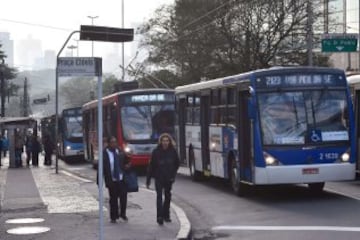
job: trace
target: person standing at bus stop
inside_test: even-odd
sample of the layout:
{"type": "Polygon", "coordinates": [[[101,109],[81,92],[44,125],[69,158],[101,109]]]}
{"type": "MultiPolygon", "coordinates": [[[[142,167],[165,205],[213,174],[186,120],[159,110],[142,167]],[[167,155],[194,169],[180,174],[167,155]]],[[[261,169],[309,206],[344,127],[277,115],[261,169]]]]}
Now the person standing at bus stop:
{"type": "Polygon", "coordinates": [[[50,166],[52,163],[52,159],[51,159],[54,148],[53,143],[51,140],[49,135],[45,135],[43,141],[43,145],[45,154],[44,165],[50,166]]]}
{"type": "Polygon", "coordinates": [[[117,139],[113,136],[108,138],[107,145],[103,152],[103,170],[105,181],[105,186],[108,188],[109,194],[110,213],[111,223],[116,223],[117,219],[121,218],[126,221],[128,220],[126,215],[127,201],[127,190],[126,185],[124,181],[124,172],[130,168],[130,162],[126,156],[118,147],[117,139]],[[119,198],[120,200],[120,215],[119,212],[119,198]]]}
{"type": "Polygon", "coordinates": [[[157,147],[153,150],[147,172],[146,187],[149,188],[151,181],[151,177],[154,177],[155,181],[155,187],[157,195],[156,203],[157,209],[157,222],[159,225],[163,225],[163,222],[171,222],[170,213],[171,191],[179,165],[179,158],[175,146],[174,141],[171,136],[167,133],[163,133],[159,138],[159,143],[157,147]],[[163,199],[163,191],[164,193],[164,202],[163,199]]]}

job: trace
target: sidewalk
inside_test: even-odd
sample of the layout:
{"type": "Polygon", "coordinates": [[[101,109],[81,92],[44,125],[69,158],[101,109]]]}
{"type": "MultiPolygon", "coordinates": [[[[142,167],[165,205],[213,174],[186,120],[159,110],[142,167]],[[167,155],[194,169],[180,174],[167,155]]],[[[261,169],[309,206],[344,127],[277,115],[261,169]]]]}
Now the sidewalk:
{"type": "MultiPolygon", "coordinates": [[[[78,179],[62,173],[56,174],[54,167],[42,166],[37,168],[27,167],[12,169],[8,169],[8,159],[2,159],[3,165],[0,170],[0,238],[9,240],[16,239],[62,239],[67,240],[72,239],[99,239],[99,216],[98,189],[96,184],[90,181],[78,179]],[[43,222],[33,223],[12,224],[8,221],[19,218],[42,218],[43,222]],[[12,229],[18,230],[19,226],[25,234],[16,235],[7,232],[12,229]],[[34,228],[44,230],[44,233],[28,234],[36,229],[34,228]]],[[[127,213],[129,222],[119,221],[115,224],[109,223],[108,202],[108,195],[107,190],[104,186],[104,202],[103,219],[104,239],[141,239],[186,239],[190,233],[190,225],[183,210],[173,204],[171,210],[172,222],[159,226],[155,219],[156,213],[155,200],[156,196],[153,191],[141,188],[138,193],[129,193],[127,213]]],[[[43,158],[38,161],[42,164],[43,158]]]]}

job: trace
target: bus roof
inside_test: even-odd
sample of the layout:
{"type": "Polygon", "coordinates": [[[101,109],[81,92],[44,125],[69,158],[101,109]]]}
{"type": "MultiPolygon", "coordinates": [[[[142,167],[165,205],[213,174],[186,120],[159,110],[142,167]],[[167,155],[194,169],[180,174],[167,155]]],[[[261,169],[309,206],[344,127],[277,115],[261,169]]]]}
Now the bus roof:
{"type": "Polygon", "coordinates": [[[187,85],[177,87],[175,90],[176,93],[190,92],[197,91],[203,89],[208,89],[215,88],[220,86],[234,84],[247,81],[252,77],[256,77],[264,75],[275,74],[279,74],[285,71],[290,73],[293,72],[299,72],[303,73],[313,71],[321,73],[330,72],[330,71],[337,74],[344,74],[343,70],[335,68],[323,67],[296,66],[287,67],[277,66],[266,69],[261,69],[239,74],[210,80],[203,82],[199,82],[187,85]]]}
{"type": "MultiPolygon", "coordinates": [[[[147,89],[138,89],[126,91],[117,92],[103,97],[102,99],[105,100],[110,99],[116,96],[128,95],[146,93],[159,92],[163,92],[174,93],[174,89],[155,88],[151,88],[147,89]]],[[[96,99],[94,100],[84,104],[82,107],[86,109],[93,107],[97,102],[98,100],[96,99]]]]}

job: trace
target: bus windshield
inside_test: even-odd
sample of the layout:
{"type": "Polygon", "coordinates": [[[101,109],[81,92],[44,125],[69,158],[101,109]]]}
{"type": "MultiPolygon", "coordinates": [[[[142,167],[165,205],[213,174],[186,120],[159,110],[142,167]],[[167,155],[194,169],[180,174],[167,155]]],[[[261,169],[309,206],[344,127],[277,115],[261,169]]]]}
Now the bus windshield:
{"type": "Polygon", "coordinates": [[[73,138],[82,138],[83,134],[82,129],[82,116],[73,116],[69,117],[65,117],[66,129],[66,136],[68,139],[73,138]]]}
{"type": "Polygon", "coordinates": [[[172,135],[174,134],[174,123],[175,119],[174,106],[173,104],[157,105],[146,105],[126,106],[121,108],[121,114],[123,134],[126,140],[157,140],[161,133],[167,132],[172,135]]]}
{"type": "Polygon", "coordinates": [[[318,144],[336,141],[349,141],[349,130],[348,115],[346,97],[346,92],[343,90],[329,90],[315,90],[311,91],[307,90],[292,92],[282,92],[260,93],[258,98],[259,104],[259,110],[263,142],[266,145],[285,145],[308,144],[318,144]]]}

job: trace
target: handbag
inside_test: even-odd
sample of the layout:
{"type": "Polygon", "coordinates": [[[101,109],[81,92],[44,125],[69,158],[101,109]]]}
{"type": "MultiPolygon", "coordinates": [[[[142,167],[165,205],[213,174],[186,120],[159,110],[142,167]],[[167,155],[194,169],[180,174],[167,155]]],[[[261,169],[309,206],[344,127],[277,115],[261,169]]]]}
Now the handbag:
{"type": "Polygon", "coordinates": [[[127,188],[127,192],[138,192],[139,190],[138,184],[138,180],[137,175],[135,171],[126,171],[124,175],[124,180],[127,188]]]}

